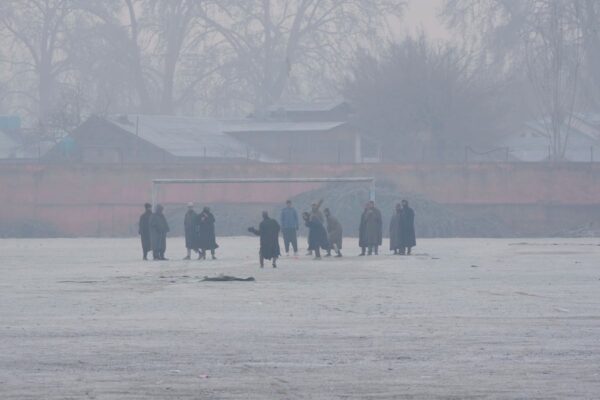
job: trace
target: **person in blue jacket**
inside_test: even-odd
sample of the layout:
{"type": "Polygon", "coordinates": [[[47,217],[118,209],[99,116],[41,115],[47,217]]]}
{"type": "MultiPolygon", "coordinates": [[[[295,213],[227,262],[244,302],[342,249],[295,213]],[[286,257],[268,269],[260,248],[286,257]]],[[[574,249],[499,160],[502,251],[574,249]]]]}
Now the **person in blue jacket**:
{"type": "Polygon", "coordinates": [[[280,220],[281,228],[283,236],[286,255],[290,255],[289,254],[290,243],[296,256],[298,251],[297,238],[297,232],[299,228],[299,224],[298,215],[296,209],[292,206],[292,202],[288,199],[286,202],[286,207],[281,210],[280,220]]]}

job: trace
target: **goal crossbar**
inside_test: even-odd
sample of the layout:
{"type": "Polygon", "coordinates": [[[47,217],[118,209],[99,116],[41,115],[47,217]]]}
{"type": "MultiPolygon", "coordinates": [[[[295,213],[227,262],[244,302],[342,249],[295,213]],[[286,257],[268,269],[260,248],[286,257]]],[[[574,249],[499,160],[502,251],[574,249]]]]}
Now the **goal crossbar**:
{"type": "Polygon", "coordinates": [[[342,177],[308,178],[300,178],[292,177],[290,178],[215,178],[193,179],[152,179],[152,206],[155,207],[157,202],[157,192],[158,186],[163,185],[188,184],[216,184],[239,183],[353,183],[366,182],[370,183],[370,198],[374,201],[374,194],[375,177],[342,177]]]}

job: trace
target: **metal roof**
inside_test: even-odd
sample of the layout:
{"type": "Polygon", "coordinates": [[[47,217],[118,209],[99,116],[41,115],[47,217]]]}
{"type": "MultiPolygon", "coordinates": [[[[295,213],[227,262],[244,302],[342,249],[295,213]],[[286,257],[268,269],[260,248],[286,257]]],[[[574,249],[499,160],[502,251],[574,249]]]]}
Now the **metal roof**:
{"type": "Polygon", "coordinates": [[[228,133],[253,132],[317,132],[328,131],[343,125],[347,122],[336,121],[332,122],[308,121],[304,122],[278,121],[264,121],[249,119],[237,120],[223,121],[223,130],[228,133]]]}
{"type": "MultiPolygon", "coordinates": [[[[551,142],[549,134],[545,130],[545,121],[541,120],[526,122],[522,129],[504,138],[500,144],[508,147],[511,155],[518,160],[532,162],[548,160],[550,153],[550,146],[551,142]]],[[[591,157],[591,147],[596,147],[600,146],[600,142],[590,127],[578,121],[571,127],[566,149],[565,154],[565,159],[571,161],[577,162],[590,161],[591,157]]]]}
{"type": "Polygon", "coordinates": [[[249,158],[260,161],[269,162],[277,161],[264,155],[247,145],[224,133],[221,123],[217,120],[191,117],[148,115],[130,115],[126,116],[114,116],[107,118],[110,122],[127,131],[149,142],[175,156],[180,157],[238,158],[249,158]]]}
{"type": "Polygon", "coordinates": [[[330,111],[342,105],[347,105],[348,103],[346,101],[337,99],[339,100],[319,101],[304,103],[306,102],[275,104],[267,107],[267,111],[272,112],[276,112],[282,110],[289,112],[319,112],[330,111]]]}

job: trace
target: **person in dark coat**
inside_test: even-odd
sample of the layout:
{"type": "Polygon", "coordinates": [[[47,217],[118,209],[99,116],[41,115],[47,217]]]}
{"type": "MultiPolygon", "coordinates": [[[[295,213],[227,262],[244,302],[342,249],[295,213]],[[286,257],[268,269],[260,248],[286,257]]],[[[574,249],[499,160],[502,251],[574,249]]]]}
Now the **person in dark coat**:
{"type": "Polygon", "coordinates": [[[286,207],[281,210],[280,219],[280,223],[283,236],[286,255],[289,254],[290,243],[293,249],[294,255],[297,255],[298,250],[297,241],[297,232],[299,228],[299,222],[298,215],[296,209],[292,206],[292,202],[288,199],[286,202],[286,207]]]}
{"type": "Polygon", "coordinates": [[[389,227],[389,232],[390,250],[393,251],[393,254],[397,255],[401,253],[402,244],[401,237],[401,228],[402,208],[401,204],[396,204],[395,211],[391,219],[389,227]]]}
{"type": "Polygon", "coordinates": [[[193,203],[188,203],[188,210],[185,215],[184,220],[185,243],[187,252],[187,254],[184,260],[190,260],[192,251],[199,253],[199,246],[197,220],[197,214],[194,210],[193,203]]]}
{"type": "MultiPolygon", "coordinates": [[[[324,199],[320,199],[319,201],[311,204],[311,209],[310,214],[311,218],[313,217],[317,218],[323,225],[325,221],[323,214],[320,210],[320,208],[324,201],[324,199]]],[[[309,248],[307,254],[308,255],[312,255],[312,250],[309,248]]],[[[307,239],[309,243],[309,247],[310,247],[310,232],[307,238],[307,239]]]]}
{"type": "Polygon", "coordinates": [[[219,247],[216,242],[215,225],[215,217],[210,211],[209,207],[204,207],[202,211],[198,216],[198,245],[202,253],[201,255],[203,259],[206,259],[206,252],[210,250],[212,259],[216,259],[215,253],[215,249],[219,247]]]}
{"type": "Polygon", "coordinates": [[[333,216],[328,208],[324,208],[324,214],[326,219],[327,225],[327,229],[329,246],[327,250],[327,256],[331,256],[331,250],[333,249],[336,253],[336,257],[342,257],[341,251],[342,247],[342,243],[343,235],[342,227],[338,219],[333,216]]]}
{"type": "Polygon", "coordinates": [[[276,261],[280,255],[279,238],[280,226],[276,220],[269,217],[267,212],[263,211],[262,216],[263,220],[260,224],[258,230],[253,227],[248,228],[248,231],[251,232],[260,237],[260,246],[259,255],[260,267],[263,268],[265,259],[269,260],[273,259],[272,264],[273,268],[277,267],[276,261]]]}
{"type": "Polygon", "coordinates": [[[366,238],[366,227],[365,223],[366,221],[365,219],[368,207],[366,203],[363,210],[363,212],[361,215],[359,227],[359,246],[361,250],[360,256],[365,256],[366,254],[367,243],[366,238]]]}
{"type": "Polygon", "coordinates": [[[145,212],[139,217],[139,227],[138,232],[141,238],[141,241],[143,253],[143,260],[147,260],[148,253],[152,250],[152,246],[150,230],[150,219],[152,215],[151,204],[146,203],[144,204],[145,212]]]}
{"type": "Polygon", "coordinates": [[[364,217],[364,238],[368,251],[368,255],[378,254],[378,248],[382,243],[383,226],[381,212],[375,207],[375,203],[372,201],[367,202],[367,208],[364,217]]]}
{"type": "Polygon", "coordinates": [[[152,246],[153,256],[154,260],[168,260],[165,258],[166,246],[166,238],[169,228],[167,221],[163,213],[164,208],[159,203],[156,208],[150,219],[150,229],[152,246]]]}
{"type": "Polygon", "coordinates": [[[309,244],[308,251],[314,251],[315,255],[314,259],[321,259],[320,250],[321,248],[325,250],[329,249],[329,244],[327,238],[327,233],[323,225],[318,217],[313,214],[306,212],[303,215],[303,219],[305,223],[309,230],[309,244]]]}
{"type": "Polygon", "coordinates": [[[416,246],[416,237],[415,233],[414,222],[415,214],[413,209],[409,205],[407,200],[402,200],[402,216],[400,224],[401,238],[401,254],[405,253],[409,255],[411,254],[412,247],[416,246]]]}

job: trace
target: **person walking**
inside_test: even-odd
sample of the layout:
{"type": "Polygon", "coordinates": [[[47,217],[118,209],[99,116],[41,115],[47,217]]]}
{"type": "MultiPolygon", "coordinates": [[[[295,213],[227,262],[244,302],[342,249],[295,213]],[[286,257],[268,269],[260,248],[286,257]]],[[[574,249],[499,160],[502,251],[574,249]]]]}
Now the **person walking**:
{"type": "Polygon", "coordinates": [[[152,246],[150,228],[150,219],[152,215],[152,206],[148,203],[144,203],[145,212],[139,217],[139,227],[138,232],[140,236],[141,240],[143,255],[143,260],[147,260],[148,253],[152,250],[152,246]]]}
{"type": "Polygon", "coordinates": [[[342,247],[343,232],[342,227],[338,219],[333,216],[329,208],[324,208],[324,214],[327,224],[328,241],[329,245],[327,251],[327,257],[331,256],[331,250],[333,249],[336,253],[336,257],[342,257],[341,251],[342,247]]]}
{"type": "Polygon", "coordinates": [[[164,208],[159,203],[156,208],[150,219],[150,228],[153,258],[155,260],[168,260],[165,258],[166,246],[166,236],[170,229],[166,219],[163,213],[164,208]]]}
{"type": "Polygon", "coordinates": [[[264,268],[264,260],[272,260],[272,264],[273,268],[277,268],[277,260],[280,255],[279,238],[280,226],[276,220],[269,217],[267,211],[263,211],[262,216],[263,220],[259,225],[258,229],[252,227],[248,228],[248,231],[260,237],[259,260],[260,264],[260,268],[264,268]]]}
{"type": "Polygon", "coordinates": [[[402,200],[402,216],[400,224],[401,238],[401,254],[406,254],[410,255],[413,247],[416,246],[416,237],[414,224],[415,214],[413,209],[409,205],[408,200],[402,200]]]}
{"type": "Polygon", "coordinates": [[[296,257],[298,252],[297,239],[297,232],[299,228],[299,224],[298,215],[296,209],[292,205],[291,200],[287,200],[286,205],[281,211],[280,219],[280,223],[283,236],[286,255],[289,255],[289,249],[291,244],[294,254],[296,257]]]}
{"type": "Polygon", "coordinates": [[[190,260],[192,251],[199,253],[199,246],[197,220],[197,214],[194,209],[194,203],[188,203],[188,209],[185,215],[184,220],[185,246],[186,245],[187,254],[184,260],[190,260]]]}
{"type": "Polygon", "coordinates": [[[215,251],[219,246],[216,242],[215,223],[216,221],[214,216],[208,207],[204,207],[202,211],[197,217],[198,223],[198,245],[201,252],[201,258],[205,260],[207,251],[211,251],[211,259],[216,260],[215,251]]]}

